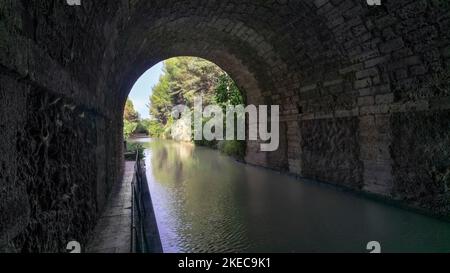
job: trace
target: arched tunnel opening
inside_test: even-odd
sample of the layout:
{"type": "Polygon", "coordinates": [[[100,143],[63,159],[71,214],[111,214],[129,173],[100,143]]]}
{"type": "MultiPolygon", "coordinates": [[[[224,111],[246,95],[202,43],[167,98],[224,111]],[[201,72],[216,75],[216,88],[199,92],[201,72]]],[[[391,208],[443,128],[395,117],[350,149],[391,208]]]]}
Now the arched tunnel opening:
{"type": "MultiPolygon", "coordinates": [[[[31,2],[7,0],[0,4],[0,114],[0,252],[65,252],[67,242],[75,240],[85,245],[107,204],[111,193],[123,176],[123,110],[131,87],[145,70],[164,60],[177,56],[195,56],[215,63],[230,75],[240,89],[245,91],[247,105],[280,105],[280,150],[274,153],[260,152],[258,143],[247,142],[245,161],[250,164],[282,171],[287,174],[322,182],[385,200],[390,200],[436,216],[448,218],[450,205],[449,180],[450,114],[449,94],[450,38],[448,25],[450,10],[446,1],[382,1],[382,6],[371,6],[360,0],[280,1],[158,1],[99,1],[83,0],[78,7],[56,0],[31,2]]],[[[258,197],[251,206],[268,209],[258,197]]],[[[309,213],[299,210],[297,214],[306,217],[309,213]]],[[[259,191],[252,183],[249,188],[259,191]]]]}
{"type": "MultiPolygon", "coordinates": [[[[203,145],[215,147],[228,140],[233,141],[242,141],[245,147],[239,159],[248,163],[282,171],[288,171],[286,131],[285,123],[278,124],[277,147],[269,152],[260,151],[262,141],[258,132],[259,126],[255,123],[254,134],[250,133],[249,122],[257,122],[262,113],[270,117],[270,108],[266,113],[260,112],[252,113],[249,108],[244,108],[243,119],[237,120],[239,114],[229,111],[233,117],[231,130],[233,133],[229,137],[227,128],[227,107],[234,107],[239,106],[246,107],[252,103],[247,103],[261,97],[261,90],[255,78],[251,75],[243,64],[235,60],[227,59],[226,64],[233,74],[231,74],[212,61],[197,57],[185,56],[183,57],[173,57],[157,64],[140,76],[131,89],[131,93],[140,92],[139,94],[128,94],[126,101],[122,103],[125,115],[130,115],[127,110],[132,112],[131,118],[124,118],[124,122],[133,121],[136,117],[150,115],[144,122],[157,122],[154,134],[147,133],[153,137],[175,139],[181,141],[193,141],[201,145],[205,140],[203,134],[200,139],[195,139],[194,117],[195,99],[200,99],[200,109],[203,123],[200,129],[203,133],[206,119],[203,112],[207,106],[216,105],[223,109],[222,123],[220,139],[215,139],[203,145]],[[179,117],[174,117],[174,109],[178,106],[186,106],[191,114],[190,124],[186,129],[190,132],[180,132],[181,137],[172,136],[171,128],[178,119],[182,118],[182,112],[179,117]],[[134,95],[134,104],[140,104],[140,113],[134,109],[133,101],[129,100],[130,95],[134,95]],[[242,136],[238,136],[238,129],[243,130],[242,136]],[[245,128],[236,128],[241,124],[245,128]],[[155,95],[155,90],[160,93],[155,95]],[[237,75],[235,81],[233,75],[237,75]],[[153,82],[149,78],[153,77],[153,82]]],[[[258,99],[258,104],[254,104],[256,111],[263,104],[262,100],[258,99]]],[[[137,118],[136,127],[142,127],[137,118]]],[[[130,133],[124,132],[125,138],[130,133]]]]}

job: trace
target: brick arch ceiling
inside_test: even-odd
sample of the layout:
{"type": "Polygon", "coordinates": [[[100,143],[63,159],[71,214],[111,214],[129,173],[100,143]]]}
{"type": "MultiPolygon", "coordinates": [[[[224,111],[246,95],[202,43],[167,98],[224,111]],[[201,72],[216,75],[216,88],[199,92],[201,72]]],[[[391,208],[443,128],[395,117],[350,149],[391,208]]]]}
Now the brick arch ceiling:
{"type": "Polygon", "coordinates": [[[263,4],[257,1],[220,1],[213,5],[208,1],[177,1],[175,6],[170,1],[160,6],[140,2],[134,8],[130,8],[130,19],[126,27],[111,40],[111,46],[115,55],[104,58],[107,70],[106,81],[116,81],[120,89],[122,101],[136,78],[147,68],[159,61],[169,57],[187,55],[202,57],[216,63],[232,75],[249,96],[252,103],[273,103],[283,105],[284,100],[290,100],[294,95],[295,89],[305,82],[304,78],[311,80],[311,74],[321,78],[327,76],[326,71],[332,70],[330,64],[338,62],[345,57],[338,49],[337,44],[327,26],[325,21],[315,14],[315,6],[309,1],[293,1],[281,5],[283,1],[263,4]],[[319,75],[314,71],[321,71],[319,75]]]}

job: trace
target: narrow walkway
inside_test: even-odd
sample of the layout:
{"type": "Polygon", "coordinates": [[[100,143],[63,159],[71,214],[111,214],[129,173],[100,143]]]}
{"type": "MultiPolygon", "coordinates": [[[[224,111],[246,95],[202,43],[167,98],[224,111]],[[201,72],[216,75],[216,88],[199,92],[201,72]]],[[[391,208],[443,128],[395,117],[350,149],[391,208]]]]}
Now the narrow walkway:
{"type": "Polygon", "coordinates": [[[87,249],[87,253],[130,253],[131,243],[131,205],[132,194],[131,187],[134,171],[134,161],[126,161],[125,164],[124,177],[121,184],[118,184],[113,190],[109,201],[103,214],[99,220],[94,232],[92,239],[87,249]]]}

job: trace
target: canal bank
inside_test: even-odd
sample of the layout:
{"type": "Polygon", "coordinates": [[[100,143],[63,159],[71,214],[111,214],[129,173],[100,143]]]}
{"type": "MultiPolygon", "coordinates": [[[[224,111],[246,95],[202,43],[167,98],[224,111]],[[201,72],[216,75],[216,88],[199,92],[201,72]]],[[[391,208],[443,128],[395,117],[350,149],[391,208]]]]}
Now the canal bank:
{"type": "Polygon", "coordinates": [[[162,249],[157,224],[155,218],[150,194],[145,173],[145,169],[141,160],[135,160],[133,161],[125,161],[124,166],[124,173],[122,182],[117,184],[112,191],[105,209],[97,224],[87,248],[85,252],[92,253],[134,253],[138,252],[155,253],[161,253],[162,249]]]}

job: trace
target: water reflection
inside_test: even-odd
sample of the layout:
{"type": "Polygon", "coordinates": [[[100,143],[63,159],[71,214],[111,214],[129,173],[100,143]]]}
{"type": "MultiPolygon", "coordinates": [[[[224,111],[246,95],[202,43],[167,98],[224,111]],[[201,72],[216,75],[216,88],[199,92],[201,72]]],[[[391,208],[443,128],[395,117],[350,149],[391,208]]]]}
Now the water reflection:
{"type": "Polygon", "coordinates": [[[393,252],[403,251],[426,252],[444,251],[450,253],[450,224],[430,218],[339,191],[333,188],[306,181],[299,181],[291,177],[271,171],[242,164],[207,148],[196,147],[190,144],[165,141],[146,141],[146,156],[147,174],[163,246],[165,252],[366,252],[366,243],[375,240],[381,243],[384,251],[393,252]]]}

